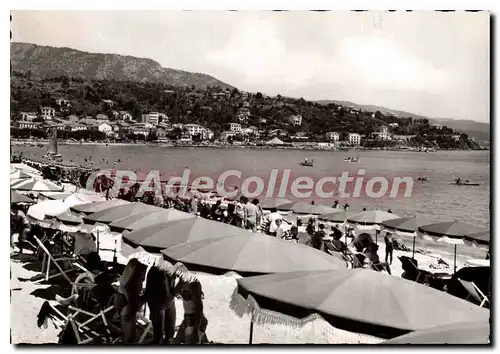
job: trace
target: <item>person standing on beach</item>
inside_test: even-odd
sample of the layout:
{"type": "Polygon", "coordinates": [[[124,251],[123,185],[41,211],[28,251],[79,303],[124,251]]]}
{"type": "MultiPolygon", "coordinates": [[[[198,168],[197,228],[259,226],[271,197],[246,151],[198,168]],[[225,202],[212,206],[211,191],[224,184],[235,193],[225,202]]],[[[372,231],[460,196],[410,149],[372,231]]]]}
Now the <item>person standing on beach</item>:
{"type": "Polygon", "coordinates": [[[276,231],[278,227],[277,223],[275,222],[278,220],[282,220],[282,216],[281,215],[277,210],[276,208],[272,208],[271,211],[272,212],[268,215],[269,225],[269,232],[268,230],[269,235],[274,236],[276,236],[276,231]]]}
{"type": "Polygon", "coordinates": [[[137,313],[141,306],[141,301],[140,296],[147,269],[147,266],[139,262],[137,259],[130,259],[121,277],[119,288],[114,300],[114,306],[120,319],[122,335],[122,344],[133,344],[136,340],[136,329],[137,313]]]}
{"type": "Polygon", "coordinates": [[[246,228],[246,214],[244,205],[246,204],[248,200],[246,197],[242,196],[239,201],[236,202],[234,215],[235,219],[235,226],[242,228],[246,228]]]}
{"type": "Polygon", "coordinates": [[[259,212],[258,207],[253,203],[247,200],[244,206],[245,210],[246,220],[246,229],[256,233],[257,230],[257,220],[259,212]]]}
{"type": "MultiPolygon", "coordinates": [[[[26,214],[22,210],[17,204],[13,204],[13,208],[15,212],[14,217],[15,229],[18,234],[18,242],[19,254],[23,254],[24,246],[28,239],[28,237],[31,231],[31,225],[27,218],[26,214]]],[[[13,244],[11,236],[11,247],[13,244]]]]}
{"type": "Polygon", "coordinates": [[[264,213],[262,208],[258,199],[253,199],[252,204],[254,204],[257,208],[256,226],[257,228],[260,227],[264,213]]]}
{"type": "Polygon", "coordinates": [[[339,203],[338,200],[335,200],[334,205],[331,207],[335,209],[339,207],[339,203]]]}
{"type": "Polygon", "coordinates": [[[387,232],[384,238],[385,242],[386,249],[385,250],[385,261],[387,264],[389,257],[390,259],[390,260],[389,264],[392,265],[393,257],[393,255],[394,241],[391,233],[387,232]]]}
{"type": "Polygon", "coordinates": [[[276,222],[277,227],[276,232],[276,237],[281,239],[285,237],[286,234],[284,226],[283,221],[282,219],[277,219],[276,222]]]}
{"type": "Polygon", "coordinates": [[[319,224],[319,230],[315,232],[314,233],[312,239],[312,247],[316,249],[320,250],[323,243],[323,239],[325,238],[326,234],[324,230],[324,224],[319,224]]]}
{"type": "Polygon", "coordinates": [[[175,304],[175,297],[179,289],[175,287],[176,276],[174,267],[169,264],[167,268],[161,266],[153,266],[148,272],[144,297],[148,305],[150,312],[150,319],[153,326],[153,340],[152,344],[159,344],[163,341],[166,344],[170,343],[175,334],[176,311],[175,304]]]}

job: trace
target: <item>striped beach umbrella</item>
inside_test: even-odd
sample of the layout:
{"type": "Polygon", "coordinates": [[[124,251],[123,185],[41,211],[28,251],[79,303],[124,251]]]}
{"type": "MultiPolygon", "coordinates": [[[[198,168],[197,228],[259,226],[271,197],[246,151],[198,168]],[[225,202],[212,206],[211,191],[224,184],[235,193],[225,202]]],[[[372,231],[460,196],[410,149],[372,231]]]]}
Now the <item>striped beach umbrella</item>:
{"type": "Polygon", "coordinates": [[[36,192],[63,191],[64,187],[52,181],[48,180],[38,180],[34,178],[21,181],[13,185],[11,185],[11,189],[22,191],[29,191],[36,192]]]}

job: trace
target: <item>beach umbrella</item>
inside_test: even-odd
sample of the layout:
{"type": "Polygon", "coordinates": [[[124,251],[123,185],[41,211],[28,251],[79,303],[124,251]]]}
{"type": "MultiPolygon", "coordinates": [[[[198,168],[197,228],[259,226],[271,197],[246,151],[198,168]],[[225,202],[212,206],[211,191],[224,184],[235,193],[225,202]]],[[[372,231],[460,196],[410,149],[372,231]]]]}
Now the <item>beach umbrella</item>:
{"type": "Polygon", "coordinates": [[[39,200],[43,199],[44,200],[63,200],[72,195],[72,193],[64,192],[41,192],[43,193],[39,193],[39,200]]]}
{"type": "Polygon", "coordinates": [[[43,192],[52,191],[63,191],[64,187],[52,181],[48,180],[38,180],[33,178],[31,179],[24,180],[10,186],[13,189],[23,191],[43,192]]]}
{"type": "Polygon", "coordinates": [[[390,213],[380,210],[372,210],[370,211],[366,211],[353,215],[349,216],[346,220],[350,223],[364,225],[374,225],[381,224],[388,220],[400,218],[399,216],[392,213],[390,213]]]}
{"type": "Polygon", "coordinates": [[[483,238],[481,243],[485,242],[484,235],[487,231],[474,225],[456,220],[452,221],[435,223],[418,227],[418,231],[419,235],[426,239],[430,239],[434,241],[448,243],[454,245],[454,272],[456,272],[456,262],[457,244],[465,245],[463,241],[467,239],[466,235],[472,235],[476,235],[477,240],[483,238]]]}
{"type": "Polygon", "coordinates": [[[301,270],[346,269],[347,263],[339,256],[333,256],[315,249],[311,247],[260,234],[247,233],[240,236],[232,236],[209,239],[181,244],[161,251],[169,262],[179,262],[210,273],[218,273],[230,271],[248,275],[278,273],[301,270]]]}
{"type": "Polygon", "coordinates": [[[11,190],[10,193],[10,202],[12,206],[12,204],[23,203],[35,203],[35,201],[31,198],[22,194],[16,192],[11,190]]]}
{"type": "Polygon", "coordinates": [[[23,171],[19,170],[16,170],[10,173],[10,179],[13,180],[13,179],[20,180],[27,179],[35,177],[34,176],[23,171]]]}
{"type": "Polygon", "coordinates": [[[338,211],[332,213],[320,215],[318,219],[322,221],[326,221],[334,223],[344,223],[348,217],[355,215],[356,214],[360,212],[356,211],[341,211],[339,210],[341,209],[336,209],[340,211],[338,211]]]}
{"type": "Polygon", "coordinates": [[[152,212],[162,210],[164,209],[157,207],[139,202],[133,202],[135,203],[124,204],[126,205],[113,206],[107,209],[102,210],[92,214],[84,216],[84,221],[87,223],[93,223],[98,222],[107,224],[119,219],[145,212],[152,212]]]}
{"type": "Polygon", "coordinates": [[[320,316],[335,327],[350,331],[368,334],[383,338],[392,338],[412,331],[429,329],[438,326],[470,321],[488,321],[490,314],[489,310],[443,292],[405,279],[366,269],[301,271],[239,279],[230,306],[239,314],[251,311],[254,321],[260,322],[283,323],[306,323],[320,316]]]}
{"type": "Polygon", "coordinates": [[[48,216],[52,216],[57,215],[63,213],[69,209],[69,206],[61,200],[46,200],[33,205],[29,208],[26,215],[36,220],[44,220],[48,216]]]}
{"type": "Polygon", "coordinates": [[[69,211],[66,211],[58,215],[55,215],[55,218],[61,222],[66,224],[70,224],[79,225],[83,223],[83,217],[79,215],[77,215],[69,211]]]}
{"type": "Polygon", "coordinates": [[[250,233],[243,229],[223,223],[210,220],[199,217],[175,221],[171,221],[142,228],[123,235],[123,241],[128,243],[134,247],[141,246],[148,250],[154,249],[158,252],[163,249],[189,242],[229,236],[245,235],[250,233]]]}
{"type": "Polygon", "coordinates": [[[11,169],[16,170],[20,170],[29,174],[34,175],[41,175],[41,172],[35,168],[28,165],[24,163],[11,163],[10,165],[11,169]]]}
{"type": "Polygon", "coordinates": [[[100,202],[91,202],[74,206],[70,209],[73,211],[79,213],[91,214],[113,207],[123,205],[130,204],[130,202],[120,199],[111,199],[111,200],[100,202]]]}
{"type": "Polygon", "coordinates": [[[437,327],[426,330],[412,332],[408,334],[383,342],[382,344],[490,344],[490,323],[487,321],[482,321],[480,322],[473,322],[461,323],[437,327]]]}
{"type": "Polygon", "coordinates": [[[489,245],[490,243],[490,231],[488,230],[482,230],[484,231],[469,233],[464,235],[464,239],[471,242],[477,242],[478,244],[489,245]]]}
{"type": "Polygon", "coordinates": [[[267,209],[276,208],[282,205],[291,203],[292,201],[289,200],[284,198],[265,198],[260,204],[263,209],[267,209]]]}
{"type": "Polygon", "coordinates": [[[171,221],[179,220],[196,218],[196,216],[192,214],[184,212],[174,209],[163,209],[156,212],[149,212],[141,213],[118,219],[109,224],[110,228],[115,231],[132,230],[140,229],[146,227],[157,224],[164,223],[171,221]]]}
{"type": "Polygon", "coordinates": [[[425,218],[418,216],[414,216],[412,217],[407,217],[392,219],[387,220],[382,223],[382,225],[386,231],[392,231],[390,232],[398,231],[404,234],[408,234],[409,236],[413,237],[413,243],[412,252],[414,257],[415,250],[415,246],[416,234],[418,227],[425,225],[429,223],[425,218]]]}

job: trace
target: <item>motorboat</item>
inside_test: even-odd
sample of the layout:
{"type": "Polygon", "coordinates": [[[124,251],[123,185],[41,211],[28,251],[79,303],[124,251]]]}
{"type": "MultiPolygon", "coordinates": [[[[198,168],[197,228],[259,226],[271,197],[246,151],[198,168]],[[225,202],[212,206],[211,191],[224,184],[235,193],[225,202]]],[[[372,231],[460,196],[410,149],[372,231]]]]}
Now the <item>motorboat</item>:
{"type": "Polygon", "coordinates": [[[314,165],[314,160],[304,160],[300,162],[299,161],[299,165],[307,167],[313,167],[314,165]]]}

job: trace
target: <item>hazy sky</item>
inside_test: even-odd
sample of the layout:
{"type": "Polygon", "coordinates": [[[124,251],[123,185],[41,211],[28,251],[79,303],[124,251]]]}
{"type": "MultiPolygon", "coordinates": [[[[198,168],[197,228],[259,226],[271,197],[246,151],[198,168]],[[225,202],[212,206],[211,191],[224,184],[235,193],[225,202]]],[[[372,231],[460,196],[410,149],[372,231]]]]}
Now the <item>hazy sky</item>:
{"type": "Polygon", "coordinates": [[[16,11],[12,13],[12,40],[54,46],[65,46],[87,51],[124,54],[154,59],[166,67],[206,73],[243,90],[254,92],[259,91],[271,95],[279,94],[315,100],[326,99],[346,100],[361,104],[374,104],[433,117],[468,119],[489,122],[489,42],[489,13],[385,12],[287,12],[155,11],[136,12],[16,11]]]}

